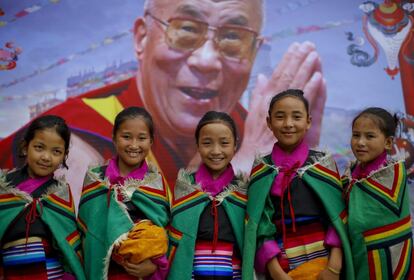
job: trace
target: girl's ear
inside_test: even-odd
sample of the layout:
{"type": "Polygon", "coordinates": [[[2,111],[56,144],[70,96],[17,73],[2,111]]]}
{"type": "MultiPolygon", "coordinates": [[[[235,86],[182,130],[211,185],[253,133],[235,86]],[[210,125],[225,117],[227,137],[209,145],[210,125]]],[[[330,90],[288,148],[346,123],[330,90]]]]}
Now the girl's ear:
{"type": "Polygon", "coordinates": [[[269,116],[266,117],[266,122],[269,129],[272,130],[271,125],[271,121],[269,116]]]}
{"type": "Polygon", "coordinates": [[[392,150],[393,140],[393,138],[394,137],[390,136],[386,138],[385,141],[385,149],[389,151],[392,150]]]}
{"type": "Polygon", "coordinates": [[[308,131],[311,127],[312,123],[312,117],[310,114],[307,119],[307,129],[308,131]]]}
{"type": "Polygon", "coordinates": [[[26,157],[27,155],[27,145],[26,141],[22,141],[20,144],[20,156],[26,157]]]}
{"type": "Polygon", "coordinates": [[[67,168],[68,152],[69,151],[66,151],[63,160],[62,158],[62,162],[60,164],[59,168],[67,167],[65,168],[67,168]]]}

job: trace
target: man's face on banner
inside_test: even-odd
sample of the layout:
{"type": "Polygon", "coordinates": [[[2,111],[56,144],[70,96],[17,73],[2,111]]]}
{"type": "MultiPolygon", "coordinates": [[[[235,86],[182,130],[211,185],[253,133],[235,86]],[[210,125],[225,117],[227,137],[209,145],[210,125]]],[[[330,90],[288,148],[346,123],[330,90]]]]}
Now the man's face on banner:
{"type": "Polygon", "coordinates": [[[187,135],[192,135],[199,120],[206,111],[213,110],[230,112],[234,107],[241,96],[247,85],[254,58],[255,52],[258,45],[257,36],[260,30],[262,18],[261,11],[261,0],[228,0],[224,1],[204,0],[181,0],[175,1],[159,0],[154,1],[155,5],[143,19],[138,19],[135,26],[136,51],[139,59],[141,75],[138,79],[141,84],[141,95],[145,106],[151,113],[157,124],[166,125],[176,133],[187,135]]]}

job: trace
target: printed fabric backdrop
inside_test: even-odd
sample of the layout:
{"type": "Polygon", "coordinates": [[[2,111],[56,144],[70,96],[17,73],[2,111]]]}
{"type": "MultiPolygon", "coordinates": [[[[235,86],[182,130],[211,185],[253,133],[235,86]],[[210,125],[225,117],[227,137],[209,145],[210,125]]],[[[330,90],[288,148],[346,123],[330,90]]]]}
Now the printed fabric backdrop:
{"type": "MultiPolygon", "coordinates": [[[[287,1],[267,0],[265,12],[265,23],[262,34],[266,40],[259,51],[248,86],[240,102],[248,111],[250,95],[259,73],[269,76],[285,51],[292,42],[310,41],[315,43],[323,64],[323,74],[327,82],[327,100],[324,114],[320,147],[333,152],[342,171],[352,157],[349,145],[351,128],[350,122],[358,111],[369,106],[380,106],[400,115],[401,123],[394,151],[397,156],[405,158],[412,190],[414,178],[414,7],[413,1],[365,1],[357,0],[339,1],[317,0],[297,0],[287,1]]],[[[108,1],[52,0],[5,0],[0,2],[0,139],[6,140],[34,117],[75,96],[133,77],[139,66],[134,56],[132,27],[136,17],[143,14],[143,0],[108,1]]],[[[0,158],[0,168],[9,168],[17,162],[4,156],[0,158]]],[[[75,192],[80,189],[81,175],[74,183],[75,192]]],[[[108,158],[111,154],[102,148],[103,158],[108,158]]],[[[77,135],[83,137],[81,130],[77,135]]]]}

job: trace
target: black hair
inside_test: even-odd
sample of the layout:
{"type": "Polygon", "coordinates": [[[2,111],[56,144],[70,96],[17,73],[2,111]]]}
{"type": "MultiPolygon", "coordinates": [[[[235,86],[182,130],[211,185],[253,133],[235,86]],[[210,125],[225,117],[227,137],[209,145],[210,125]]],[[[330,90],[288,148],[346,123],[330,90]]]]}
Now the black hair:
{"type": "Polygon", "coordinates": [[[154,126],[152,117],[146,109],[142,107],[138,107],[132,106],[134,107],[130,107],[126,108],[117,115],[114,122],[113,131],[113,136],[114,138],[121,124],[125,121],[131,119],[137,118],[141,118],[145,123],[148,128],[150,134],[151,140],[154,140],[154,126]]]}
{"type": "Polygon", "coordinates": [[[208,124],[215,123],[222,123],[228,126],[232,132],[235,141],[235,145],[237,145],[238,139],[236,126],[234,120],[228,114],[224,112],[212,111],[208,111],[208,112],[204,114],[202,118],[200,120],[196,128],[195,134],[195,138],[197,145],[198,143],[201,128],[208,124]]]}
{"type": "Polygon", "coordinates": [[[268,112],[269,117],[271,117],[271,112],[273,107],[276,102],[286,97],[293,97],[298,99],[303,102],[304,105],[306,110],[307,115],[309,116],[309,104],[308,100],[304,97],[304,93],[302,90],[298,89],[288,89],[286,90],[281,92],[273,96],[273,97],[270,102],[268,112]]]}
{"type": "Polygon", "coordinates": [[[378,126],[381,132],[387,137],[394,137],[396,129],[398,125],[398,117],[395,115],[393,115],[386,110],[382,108],[378,107],[369,107],[361,112],[353,119],[352,123],[352,127],[354,127],[355,121],[361,117],[365,117],[369,118],[375,122],[378,126]]]}
{"type": "MultiPolygon", "coordinates": [[[[29,145],[30,141],[34,139],[36,132],[48,129],[54,129],[59,136],[64,140],[65,154],[66,155],[68,154],[70,141],[71,132],[64,119],[58,116],[54,115],[44,115],[37,118],[32,121],[25,131],[22,141],[20,145],[20,151],[19,153],[21,157],[26,157],[25,152],[24,154],[23,149],[29,145]]],[[[62,164],[65,168],[68,168],[66,161],[66,157],[64,157],[62,164]]]]}

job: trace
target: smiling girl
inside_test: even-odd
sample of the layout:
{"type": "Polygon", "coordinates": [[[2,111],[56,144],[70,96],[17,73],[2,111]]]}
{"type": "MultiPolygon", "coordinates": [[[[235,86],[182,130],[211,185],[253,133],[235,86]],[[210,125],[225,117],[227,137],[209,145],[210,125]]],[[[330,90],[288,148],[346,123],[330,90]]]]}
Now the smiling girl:
{"type": "Polygon", "coordinates": [[[80,238],[77,228],[74,203],[69,186],[63,179],[54,178],[54,172],[62,166],[66,167],[66,160],[69,151],[70,131],[64,120],[58,116],[46,115],[36,119],[28,126],[21,144],[21,156],[25,157],[26,163],[23,168],[12,171],[7,174],[0,174],[0,222],[1,258],[0,265],[4,272],[3,279],[85,279],[81,263],[80,238]]]}
{"type": "Polygon", "coordinates": [[[245,183],[240,176],[236,176],[230,163],[236,151],[237,145],[237,134],[234,122],[228,114],[221,112],[209,111],[201,118],[196,129],[195,136],[197,148],[202,161],[198,169],[194,172],[181,170],[174,188],[173,200],[171,210],[170,243],[169,257],[171,261],[171,268],[168,279],[237,279],[241,278],[240,269],[246,199],[246,189],[245,183]]]}
{"type": "Polygon", "coordinates": [[[94,168],[87,174],[79,206],[79,221],[84,233],[83,243],[85,255],[85,273],[89,279],[135,279],[139,278],[152,279],[165,279],[168,265],[165,255],[167,251],[168,241],[164,228],[168,222],[168,201],[165,180],[153,165],[146,160],[154,140],[154,127],[151,115],[142,107],[129,107],[120,112],[115,119],[113,130],[113,141],[117,154],[107,165],[94,168]]]}
{"type": "Polygon", "coordinates": [[[340,218],[341,213],[345,213],[345,205],[342,199],[342,191],[340,177],[335,163],[330,155],[310,149],[304,141],[307,132],[311,125],[308,101],[304,98],[302,90],[290,89],[274,96],[270,103],[267,119],[267,124],[277,140],[271,153],[257,160],[251,174],[248,193],[247,218],[243,258],[243,279],[253,279],[253,263],[256,271],[270,279],[339,279],[341,273],[346,271],[347,279],[352,279],[353,274],[348,241],[344,224],[340,218]],[[343,269],[343,250],[345,253],[346,269],[343,269]]]}
{"type": "Polygon", "coordinates": [[[412,258],[412,243],[411,220],[409,208],[409,193],[404,162],[400,161],[395,161],[388,157],[387,153],[392,149],[393,139],[397,125],[397,119],[384,109],[375,107],[366,109],[357,115],[352,123],[351,147],[357,161],[352,164],[343,177],[348,207],[348,218],[349,234],[352,244],[352,251],[355,267],[355,274],[357,279],[410,279],[410,270],[412,258]]]}

